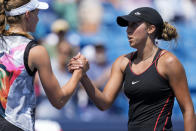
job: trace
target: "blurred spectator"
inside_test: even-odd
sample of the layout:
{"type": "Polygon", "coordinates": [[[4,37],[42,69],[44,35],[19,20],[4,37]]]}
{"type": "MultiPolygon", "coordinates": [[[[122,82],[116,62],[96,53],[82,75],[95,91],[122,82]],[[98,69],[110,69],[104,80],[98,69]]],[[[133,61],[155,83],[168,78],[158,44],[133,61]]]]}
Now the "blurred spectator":
{"type": "MultiPolygon", "coordinates": [[[[73,45],[72,47],[75,52],[78,52],[79,48],[75,45],[69,42],[72,42],[70,41],[69,41],[69,37],[68,35],[70,30],[69,25],[67,21],[63,19],[57,19],[56,22],[55,20],[51,26],[51,31],[53,32],[49,33],[45,38],[44,37],[43,44],[47,49],[51,57],[55,57],[56,56],[56,52],[55,47],[57,44],[62,42],[73,45]]],[[[74,37],[75,41],[77,40],[74,37]]]]}
{"type": "Polygon", "coordinates": [[[94,45],[89,45],[85,46],[83,49],[82,47],[81,53],[88,59],[89,63],[91,63],[96,59],[95,54],[96,54],[94,45]]]}
{"type": "MultiPolygon", "coordinates": [[[[58,110],[51,105],[46,97],[45,93],[42,90],[42,96],[43,94],[41,101],[37,107],[37,118],[40,119],[47,119],[56,120],[65,119],[63,120],[70,119],[74,119],[76,114],[75,113],[75,103],[73,100],[73,98],[71,98],[65,106],[60,110],[58,110]]],[[[71,45],[69,45],[66,41],[62,41],[56,45],[57,53],[57,59],[52,59],[51,62],[52,68],[54,73],[56,77],[59,81],[60,86],[62,86],[70,79],[71,75],[67,70],[67,66],[68,62],[73,55],[73,51],[71,45]]]]}
{"type": "Polygon", "coordinates": [[[76,29],[78,24],[77,15],[77,0],[54,0],[53,3],[53,8],[55,12],[56,12],[59,17],[65,19],[67,22],[68,20],[69,26],[70,24],[70,29],[76,29]]]}
{"type": "Polygon", "coordinates": [[[80,38],[80,45],[81,49],[85,46],[91,44],[99,42],[104,42],[105,37],[103,33],[102,33],[103,31],[99,28],[101,28],[101,24],[103,13],[103,9],[100,1],[98,0],[83,0],[82,2],[81,0],[78,10],[79,26],[78,31],[77,33],[80,38]]]}
{"type": "Polygon", "coordinates": [[[66,34],[69,28],[69,26],[67,22],[68,21],[66,21],[62,19],[58,19],[54,21],[51,26],[51,31],[53,31],[49,34],[48,35],[45,39],[46,44],[53,45],[57,46],[55,45],[58,43],[59,43],[64,40],[66,34]]]}
{"type": "Polygon", "coordinates": [[[130,13],[130,10],[132,10],[136,8],[143,7],[151,7],[152,5],[152,0],[121,0],[121,5],[120,5],[122,10],[124,10],[125,14],[130,13]]]}
{"type": "Polygon", "coordinates": [[[84,0],[80,3],[78,12],[79,22],[79,30],[84,33],[93,33],[98,31],[99,29],[100,24],[102,19],[103,10],[101,4],[98,0],[84,0]]]}
{"type": "Polygon", "coordinates": [[[154,4],[155,6],[158,10],[162,16],[166,21],[171,21],[175,20],[174,21],[178,20],[183,21],[190,21],[194,18],[195,14],[195,8],[191,0],[154,0],[154,4]]]}
{"type": "Polygon", "coordinates": [[[101,44],[95,44],[95,57],[94,61],[92,61],[90,68],[88,72],[89,77],[91,78],[95,86],[101,89],[105,86],[105,84],[109,77],[111,65],[108,62],[106,55],[106,50],[104,45],[100,43],[101,44]]]}
{"type": "MultiPolygon", "coordinates": [[[[106,52],[107,52],[106,48],[103,43],[99,43],[95,44],[95,57],[94,61],[92,61],[90,68],[87,74],[88,74],[92,81],[94,85],[100,89],[102,91],[105,86],[105,85],[108,80],[110,75],[111,67],[112,66],[109,62],[106,56],[106,52]]],[[[121,115],[126,115],[128,110],[127,102],[128,102],[126,97],[124,96],[123,92],[120,92],[118,95],[118,96],[114,102],[111,108],[110,108],[108,113],[111,114],[116,115],[114,114],[121,115]]],[[[90,104],[92,104],[91,102],[90,104]]]]}
{"type": "Polygon", "coordinates": [[[196,0],[191,0],[194,5],[195,7],[196,5],[196,0]]]}
{"type": "Polygon", "coordinates": [[[123,13],[123,9],[122,11],[120,4],[121,6],[121,1],[119,0],[102,0],[102,4],[104,11],[102,24],[105,24],[102,26],[105,26],[110,27],[115,25],[116,27],[114,28],[118,27],[116,24],[115,20],[118,15],[122,15],[123,13]]]}
{"type": "Polygon", "coordinates": [[[101,28],[100,30],[102,31],[101,33],[103,34],[102,38],[105,38],[103,44],[104,42],[106,49],[107,47],[107,57],[108,61],[112,62],[119,56],[125,53],[126,52],[128,53],[130,50],[131,49],[129,45],[128,41],[125,36],[126,36],[125,32],[126,28],[119,28],[121,27],[117,26],[116,19],[117,16],[124,15],[124,11],[122,7],[122,0],[102,0],[102,5],[104,10],[102,23],[101,28]],[[114,50],[117,49],[118,49],[118,51],[114,50]],[[123,47],[122,45],[123,43],[123,47]]]}

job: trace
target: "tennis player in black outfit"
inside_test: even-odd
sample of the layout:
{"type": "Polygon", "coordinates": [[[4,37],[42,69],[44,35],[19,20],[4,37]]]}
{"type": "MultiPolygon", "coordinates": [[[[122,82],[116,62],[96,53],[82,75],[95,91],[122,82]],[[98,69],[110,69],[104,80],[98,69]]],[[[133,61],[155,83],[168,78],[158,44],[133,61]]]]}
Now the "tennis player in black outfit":
{"type": "MultiPolygon", "coordinates": [[[[127,35],[131,47],[137,49],[137,51],[121,56],[113,63],[110,78],[102,92],[93,85],[87,75],[82,76],[81,82],[89,96],[99,109],[104,110],[108,109],[112,104],[121,88],[124,82],[124,91],[129,100],[129,112],[128,131],[172,131],[172,125],[171,118],[174,101],[174,97],[176,97],[182,111],[184,120],[184,127],[185,131],[196,131],[196,126],[195,128],[196,121],[194,115],[194,110],[188,87],[187,81],[184,69],[178,59],[171,53],[156,46],[155,40],[158,39],[169,41],[173,39],[177,39],[178,34],[175,28],[166,22],[162,22],[164,21],[158,12],[152,8],[146,7],[134,9],[129,15],[117,17],[117,22],[119,26],[127,27],[127,35]]],[[[80,63],[80,57],[78,56],[70,61],[69,68],[70,72],[80,67],[85,66],[85,64],[80,63]]]]}

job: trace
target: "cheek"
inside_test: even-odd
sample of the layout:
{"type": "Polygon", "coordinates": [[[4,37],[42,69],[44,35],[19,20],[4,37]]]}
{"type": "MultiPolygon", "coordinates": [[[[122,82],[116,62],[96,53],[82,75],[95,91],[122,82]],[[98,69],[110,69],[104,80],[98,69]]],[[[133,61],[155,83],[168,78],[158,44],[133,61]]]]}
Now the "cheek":
{"type": "Polygon", "coordinates": [[[146,28],[138,28],[135,32],[134,34],[136,35],[138,39],[142,39],[142,40],[147,38],[148,35],[145,29],[146,28]]]}
{"type": "Polygon", "coordinates": [[[145,29],[141,27],[142,28],[138,28],[135,30],[135,34],[140,35],[146,34],[146,30],[145,29]]]}

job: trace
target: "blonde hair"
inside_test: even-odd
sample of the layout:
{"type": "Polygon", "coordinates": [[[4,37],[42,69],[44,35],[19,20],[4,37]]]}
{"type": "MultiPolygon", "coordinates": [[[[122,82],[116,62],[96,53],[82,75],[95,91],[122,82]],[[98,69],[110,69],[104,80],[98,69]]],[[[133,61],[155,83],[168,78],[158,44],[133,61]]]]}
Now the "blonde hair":
{"type": "MultiPolygon", "coordinates": [[[[3,35],[1,34],[6,35],[11,35],[12,33],[5,30],[7,29],[5,29],[7,24],[13,25],[11,24],[16,24],[20,23],[23,15],[11,16],[6,16],[5,11],[5,10],[7,11],[11,11],[9,10],[17,8],[29,2],[31,1],[29,0],[0,0],[0,34],[3,35]]],[[[32,36],[31,35],[27,33],[22,33],[21,31],[21,35],[23,35],[31,39],[32,39],[32,36]]]]}
{"type": "Polygon", "coordinates": [[[176,41],[177,41],[178,35],[176,28],[168,23],[169,22],[164,22],[164,25],[162,33],[160,39],[162,39],[166,41],[170,41],[174,39],[176,41]]]}
{"type": "Polygon", "coordinates": [[[4,0],[0,0],[0,34],[2,34],[5,29],[5,25],[6,21],[5,23],[6,19],[4,5],[4,0]]]}

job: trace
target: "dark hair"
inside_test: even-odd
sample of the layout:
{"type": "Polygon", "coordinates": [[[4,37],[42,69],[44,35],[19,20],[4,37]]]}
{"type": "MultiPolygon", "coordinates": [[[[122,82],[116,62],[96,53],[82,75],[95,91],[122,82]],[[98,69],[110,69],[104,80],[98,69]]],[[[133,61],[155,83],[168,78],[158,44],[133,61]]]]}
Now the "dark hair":
{"type": "MultiPolygon", "coordinates": [[[[0,34],[3,35],[8,35],[13,34],[5,30],[7,24],[11,24],[9,25],[20,23],[23,15],[11,16],[6,16],[5,11],[11,11],[9,10],[14,9],[19,7],[31,1],[29,0],[0,0],[0,34]]],[[[23,35],[29,38],[33,38],[27,33],[20,33],[23,35]]]]}

